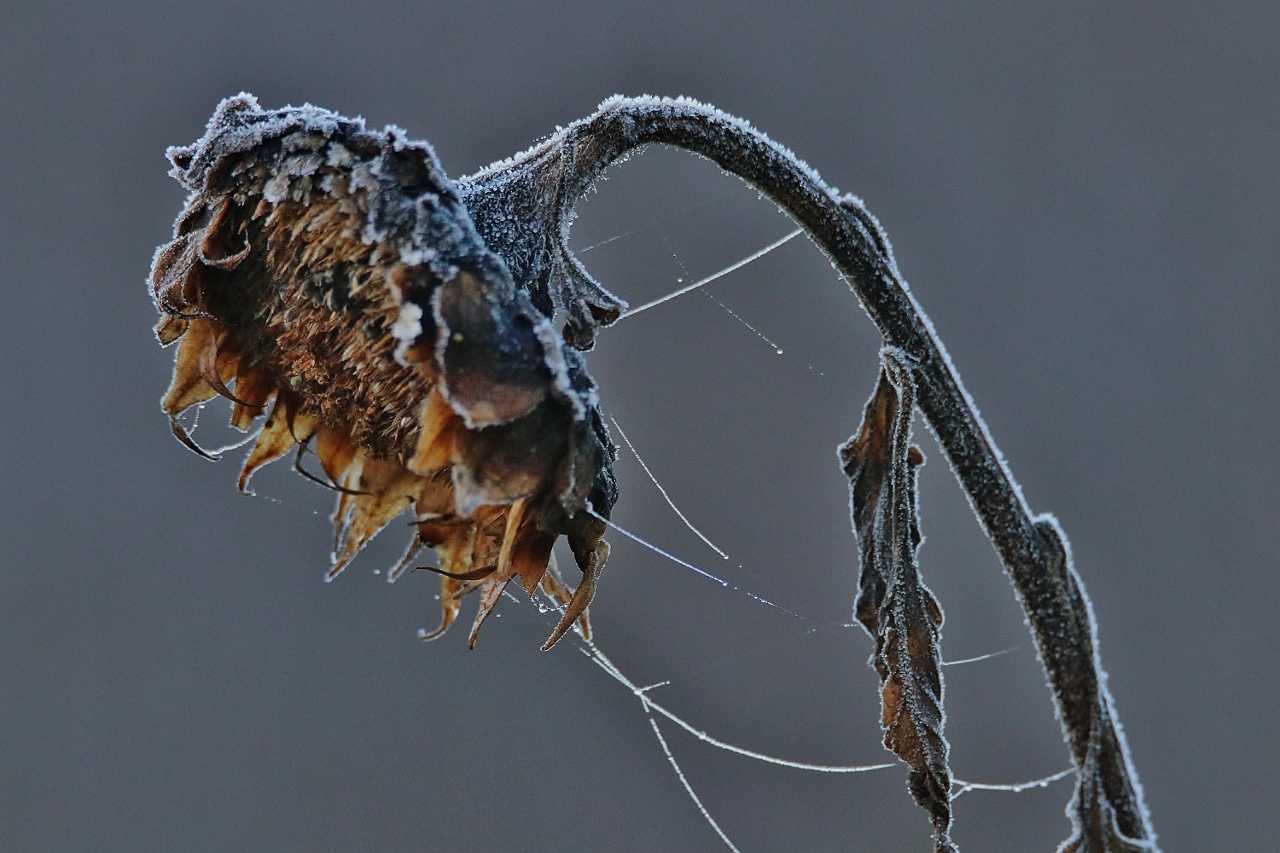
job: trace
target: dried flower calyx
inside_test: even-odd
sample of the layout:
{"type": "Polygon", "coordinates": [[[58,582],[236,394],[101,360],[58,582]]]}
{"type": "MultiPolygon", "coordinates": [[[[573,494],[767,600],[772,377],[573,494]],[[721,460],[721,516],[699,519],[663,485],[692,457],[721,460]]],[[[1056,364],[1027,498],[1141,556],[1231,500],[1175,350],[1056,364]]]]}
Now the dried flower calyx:
{"type": "Polygon", "coordinates": [[[581,358],[478,233],[466,205],[426,143],[409,141],[397,128],[374,134],[357,121],[311,106],[266,111],[243,93],[220,104],[199,142],[170,150],[171,174],[191,192],[170,242],[157,250],[151,275],[152,294],[162,317],[156,331],[162,344],[178,343],[173,383],[161,403],[180,439],[202,454],[176,419],[182,412],[219,394],[233,400],[232,424],[245,431],[263,414],[266,420],[239,478],[242,490],[255,470],[291,451],[313,447],[321,467],[340,495],[335,513],[336,541],[331,577],[341,571],[376,532],[411,506],[417,514],[417,539],[392,581],[423,544],[438,550],[444,618],[434,637],[455,621],[461,596],[479,590],[481,603],[470,642],[513,578],[532,595],[538,586],[566,605],[566,614],[548,646],[584,614],[609,549],[602,537],[617,493],[611,465],[616,454],[600,414],[597,390],[581,358]],[[564,534],[585,576],[572,596],[548,567],[553,544],[564,534]]]}

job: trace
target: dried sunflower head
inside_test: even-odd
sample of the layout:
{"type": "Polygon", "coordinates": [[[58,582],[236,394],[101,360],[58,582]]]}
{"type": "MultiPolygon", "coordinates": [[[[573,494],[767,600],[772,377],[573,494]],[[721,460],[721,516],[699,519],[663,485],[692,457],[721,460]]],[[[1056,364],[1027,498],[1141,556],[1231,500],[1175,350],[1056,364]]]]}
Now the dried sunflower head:
{"type": "MultiPolygon", "coordinates": [[[[332,578],[386,524],[411,506],[417,514],[417,540],[395,577],[422,544],[438,550],[443,618],[436,637],[454,622],[462,594],[481,592],[470,643],[509,582],[516,577],[531,595],[539,584],[567,608],[547,647],[584,615],[609,548],[602,535],[617,494],[611,465],[616,454],[600,414],[597,390],[579,353],[552,324],[554,286],[542,265],[498,255],[481,236],[463,193],[445,176],[430,145],[409,140],[396,128],[371,133],[362,123],[312,106],[263,111],[254,98],[243,94],[220,103],[200,141],[168,150],[172,175],[191,192],[169,242],[157,250],[151,273],[151,291],[162,316],[155,332],[163,345],[178,343],[173,381],[161,404],[179,440],[206,456],[176,420],[183,411],[220,395],[233,401],[232,425],[244,431],[266,418],[239,478],[242,490],[255,470],[293,450],[313,449],[338,496],[332,578]],[[572,596],[556,576],[551,547],[564,534],[584,576],[572,596]]],[[[586,328],[615,319],[623,304],[599,290],[586,328]]],[[[483,208],[489,228],[502,220],[492,202],[483,208]]],[[[590,345],[571,312],[574,343],[590,345]]]]}

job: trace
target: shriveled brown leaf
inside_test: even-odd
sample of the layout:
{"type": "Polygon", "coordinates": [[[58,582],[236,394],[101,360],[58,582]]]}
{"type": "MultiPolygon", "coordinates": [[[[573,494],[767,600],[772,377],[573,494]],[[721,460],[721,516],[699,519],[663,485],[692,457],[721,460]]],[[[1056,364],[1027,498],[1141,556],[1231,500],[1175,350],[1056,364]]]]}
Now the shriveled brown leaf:
{"type": "Polygon", "coordinates": [[[942,612],[935,598],[922,582],[915,557],[920,539],[916,502],[916,470],[924,461],[919,449],[909,444],[915,394],[908,355],[886,349],[882,354],[883,366],[876,389],[867,405],[859,433],[840,449],[841,462],[850,481],[852,517],[861,555],[860,589],[854,613],[877,644],[871,663],[881,678],[883,744],[910,767],[908,787],[916,802],[930,813],[935,832],[935,852],[944,853],[958,850],[950,838],[952,781],[948,763],[949,746],[944,736],[943,688],[939,647],[942,612]]]}

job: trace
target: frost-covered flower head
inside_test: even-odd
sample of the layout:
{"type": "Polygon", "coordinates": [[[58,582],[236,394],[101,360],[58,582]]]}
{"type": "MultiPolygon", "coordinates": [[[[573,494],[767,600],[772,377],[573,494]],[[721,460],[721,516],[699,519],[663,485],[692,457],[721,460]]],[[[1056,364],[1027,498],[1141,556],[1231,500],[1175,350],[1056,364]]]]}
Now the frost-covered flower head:
{"type": "MultiPolygon", "coordinates": [[[[444,174],[430,145],[409,140],[396,128],[371,133],[364,124],[312,106],[266,111],[245,94],[221,102],[200,141],[168,151],[174,177],[191,191],[170,241],[156,252],[151,277],[161,344],[178,343],[173,381],[161,404],[181,441],[203,454],[176,419],[181,413],[220,394],[233,402],[232,425],[246,431],[266,417],[239,479],[242,490],[257,467],[312,446],[330,485],[339,491],[332,577],[385,525],[412,506],[419,532],[404,562],[387,576],[394,580],[423,545],[437,549],[444,618],[434,637],[452,624],[462,595],[479,589],[481,602],[470,642],[513,578],[532,595],[539,584],[567,609],[548,646],[584,614],[609,549],[602,536],[617,494],[611,467],[616,453],[600,415],[597,391],[580,354],[551,323],[554,270],[526,253],[511,263],[485,243],[463,194],[444,174]],[[584,576],[572,596],[555,573],[551,547],[565,535],[584,576]]],[[[591,329],[618,316],[623,304],[601,289],[571,323],[579,347],[589,346],[591,329]]],[[[490,226],[503,218],[480,202],[488,183],[469,187],[490,226]]]]}

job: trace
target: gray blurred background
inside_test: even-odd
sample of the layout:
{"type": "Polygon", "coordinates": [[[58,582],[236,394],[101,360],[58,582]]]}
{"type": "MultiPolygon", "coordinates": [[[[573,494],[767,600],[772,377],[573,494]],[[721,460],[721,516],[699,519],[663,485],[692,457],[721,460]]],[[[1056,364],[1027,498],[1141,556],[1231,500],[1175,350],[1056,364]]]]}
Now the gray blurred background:
{"type": "MultiPolygon", "coordinates": [[[[432,575],[382,582],[411,532],[398,521],[336,583],[324,585],[332,496],[278,466],[259,475],[256,499],[236,494],[237,457],[210,465],[174,442],[158,408],[173,356],[155,344],[145,273],[184,199],[163,158],[164,147],[196,140],[219,98],[247,89],[269,107],[307,101],[430,139],[454,177],[522,148],[616,93],[688,94],[750,119],[876,213],[1034,508],[1062,519],[1095,606],[1112,687],[1165,851],[1272,849],[1277,797],[1277,531],[1280,473],[1276,455],[1280,8],[1269,3],[649,4],[253,3],[3,4],[0,15],[0,849],[19,851],[687,851],[720,849],[664,757],[637,700],[567,643],[539,653],[552,621],[523,601],[505,601],[470,653],[463,624],[432,645],[414,638],[438,619],[432,575]]],[[[705,580],[614,535],[615,549],[591,613],[601,646],[638,684],[672,681],[650,695],[716,737],[790,759],[828,763],[883,762],[870,641],[849,622],[857,564],[834,447],[854,430],[877,371],[875,331],[817,250],[799,239],[707,289],[618,324],[589,356],[606,404],[675,501],[733,559],[724,561],[685,530],[624,448],[617,521],[661,546],[801,615],[796,618],[705,580]]],[[[943,650],[951,660],[1015,650],[946,671],[954,770],[963,779],[1017,783],[1068,766],[1048,694],[1011,592],[927,432],[918,430],[930,462],[923,471],[924,574],[948,611],[943,650]]],[[[772,206],[709,164],[675,151],[651,150],[617,169],[580,207],[573,241],[601,281],[635,304],[726,266],[791,230],[772,206]]],[[[716,751],[666,723],[665,737],[706,806],[744,851],[928,850],[927,818],[909,800],[901,767],[852,777],[800,773],[716,751]]],[[[1068,781],[1020,794],[973,792],[958,800],[956,838],[966,851],[1051,851],[1067,833],[1068,781]]],[[[227,409],[211,404],[197,437],[219,444],[227,409]]]]}

